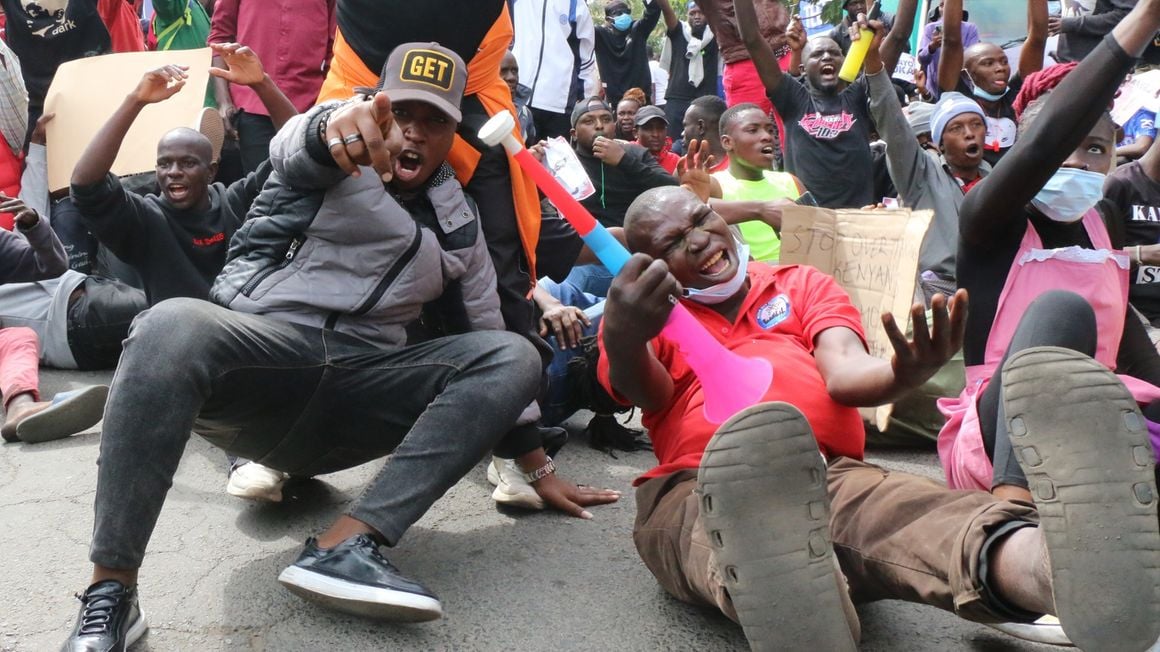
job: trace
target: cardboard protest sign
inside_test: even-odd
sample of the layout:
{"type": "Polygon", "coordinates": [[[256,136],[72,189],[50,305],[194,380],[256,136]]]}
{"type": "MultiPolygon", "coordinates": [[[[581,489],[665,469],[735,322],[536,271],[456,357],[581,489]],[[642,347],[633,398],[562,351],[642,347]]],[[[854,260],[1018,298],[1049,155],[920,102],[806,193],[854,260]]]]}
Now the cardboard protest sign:
{"type": "Polygon", "coordinates": [[[155,170],[157,141],[168,131],[178,126],[194,126],[204,102],[212,51],[211,49],[120,53],[80,59],[64,63],[58,69],[46,97],[45,112],[57,114],[46,128],[49,191],[68,188],[73,169],[85,149],[98,131],[138,84],[144,72],[170,64],[188,66],[188,77],[184,88],[171,98],[143,109],[126,136],[112,169],[116,175],[128,175],[155,170]]]}
{"type": "MultiPolygon", "coordinates": [[[[886,210],[873,211],[824,209],[800,206],[783,207],[780,264],[808,264],[832,276],[848,293],[853,303],[860,311],[870,354],[888,360],[893,356],[893,348],[882,326],[881,315],[888,311],[894,315],[900,328],[906,328],[910,308],[914,300],[920,246],[932,218],[932,211],[886,210]]],[[[873,421],[883,430],[890,413],[891,405],[876,409],[873,421]]]]}

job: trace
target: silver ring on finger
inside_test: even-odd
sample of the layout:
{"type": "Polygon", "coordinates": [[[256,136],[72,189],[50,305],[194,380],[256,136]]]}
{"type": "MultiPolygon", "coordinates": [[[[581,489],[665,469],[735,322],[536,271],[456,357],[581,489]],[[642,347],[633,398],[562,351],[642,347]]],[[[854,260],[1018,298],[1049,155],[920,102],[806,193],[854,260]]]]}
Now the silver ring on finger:
{"type": "Polygon", "coordinates": [[[336,137],[328,140],[326,144],[328,149],[332,149],[336,146],[344,144],[344,139],[340,137],[336,137]]]}
{"type": "Polygon", "coordinates": [[[669,294],[667,298],[670,303],[674,306],[678,305],[679,303],[679,298],[672,294],[669,294]]]}
{"type": "Polygon", "coordinates": [[[354,133],[346,136],[342,138],[342,142],[347,145],[349,145],[362,140],[362,134],[354,133]]]}

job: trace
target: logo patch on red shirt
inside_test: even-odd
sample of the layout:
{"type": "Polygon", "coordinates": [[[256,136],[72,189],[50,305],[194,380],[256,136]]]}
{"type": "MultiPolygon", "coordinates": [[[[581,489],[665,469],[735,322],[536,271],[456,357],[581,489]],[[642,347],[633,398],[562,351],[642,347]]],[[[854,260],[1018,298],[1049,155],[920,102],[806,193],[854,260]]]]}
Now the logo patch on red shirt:
{"type": "Polygon", "coordinates": [[[786,320],[790,316],[791,306],[788,296],[784,294],[780,294],[756,310],[756,318],[758,325],[764,329],[768,330],[786,320]]]}
{"type": "Polygon", "coordinates": [[[854,115],[844,111],[838,114],[830,114],[812,113],[804,115],[799,122],[799,126],[814,138],[826,140],[831,140],[850,130],[856,122],[854,115]]]}

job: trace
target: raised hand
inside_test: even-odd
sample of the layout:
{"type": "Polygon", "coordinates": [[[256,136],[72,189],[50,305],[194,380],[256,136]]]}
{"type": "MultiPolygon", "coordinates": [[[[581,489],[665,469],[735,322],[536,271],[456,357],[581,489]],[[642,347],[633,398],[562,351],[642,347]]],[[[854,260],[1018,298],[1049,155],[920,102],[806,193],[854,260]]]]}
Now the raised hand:
{"type": "Polygon", "coordinates": [[[135,99],[144,104],[149,104],[161,102],[173,96],[183,88],[188,77],[188,66],[167,65],[160,68],[146,72],[132,94],[135,99]]]}
{"type": "Polygon", "coordinates": [[[710,152],[710,147],[708,141],[704,140],[691,139],[688,144],[687,153],[678,160],[676,171],[681,185],[694,193],[704,202],[708,203],[712,190],[712,180],[709,170],[715,163],[715,159],[710,152]]]}
{"type": "Polygon", "coordinates": [[[913,339],[908,341],[890,313],[883,313],[882,322],[895,353],[891,362],[896,381],[906,386],[916,387],[927,380],[947,363],[962,346],[968,307],[967,290],[959,289],[949,302],[943,295],[936,295],[930,303],[934,326],[928,329],[924,306],[916,303],[912,308],[913,339]]]}
{"type": "Polygon", "coordinates": [[[262,82],[265,78],[264,68],[257,54],[249,47],[236,43],[216,43],[209,45],[216,56],[220,57],[225,64],[226,68],[211,67],[208,72],[212,76],[217,77],[238,85],[250,86],[262,82]]]}
{"type": "Polygon", "coordinates": [[[786,33],[787,43],[792,51],[801,52],[804,48],[808,39],[806,32],[799,17],[795,15],[791,20],[786,33]]]}

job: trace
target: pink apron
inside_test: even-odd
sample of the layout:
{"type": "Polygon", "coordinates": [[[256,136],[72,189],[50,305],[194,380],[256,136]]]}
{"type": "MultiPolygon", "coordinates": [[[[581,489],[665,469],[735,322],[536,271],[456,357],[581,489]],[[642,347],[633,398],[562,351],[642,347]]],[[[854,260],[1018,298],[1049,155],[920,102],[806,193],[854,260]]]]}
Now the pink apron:
{"type": "MultiPolygon", "coordinates": [[[[1045,250],[1036,231],[1029,222],[1000,296],[997,311],[987,342],[983,364],[966,367],[966,387],[958,398],[941,398],[937,405],[947,420],[939,435],[938,450],[949,488],[990,490],[993,477],[992,465],[985,452],[976,403],[1004,356],[1021,318],[1035,299],[1049,290],[1064,289],[1084,297],[1094,309],[1098,333],[1096,360],[1114,370],[1126,313],[1129,281],[1129,263],[1126,254],[1112,250],[1107,230],[1094,208],[1085,214],[1082,222],[1094,248],[1084,249],[1076,246],[1045,250]]],[[[1160,398],[1160,388],[1131,377],[1119,376],[1139,403],[1148,404],[1160,398]]]]}

